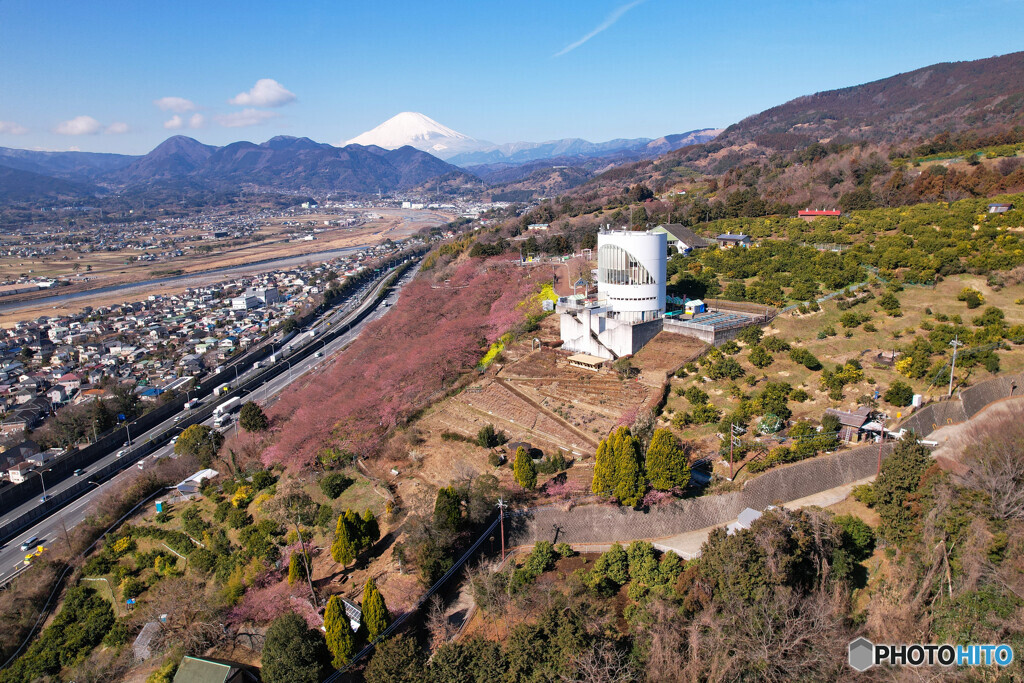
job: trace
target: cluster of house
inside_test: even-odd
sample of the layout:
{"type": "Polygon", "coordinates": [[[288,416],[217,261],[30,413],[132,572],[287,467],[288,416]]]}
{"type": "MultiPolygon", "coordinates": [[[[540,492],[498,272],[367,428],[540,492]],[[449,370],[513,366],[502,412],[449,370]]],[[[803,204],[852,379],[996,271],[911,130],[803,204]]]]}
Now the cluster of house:
{"type": "MultiPolygon", "coordinates": [[[[152,295],[145,300],[95,308],[85,308],[78,313],[19,322],[0,333],[0,443],[16,444],[61,407],[109,398],[111,385],[131,385],[141,401],[155,401],[166,391],[178,390],[235,353],[259,342],[275,325],[313,303],[335,275],[339,282],[363,270],[365,260],[378,258],[398,249],[402,245],[388,244],[370,248],[349,257],[247,277],[193,289],[180,294],[152,295]]],[[[30,462],[31,449],[12,447],[0,454],[0,470],[30,462]]],[[[15,483],[22,477],[12,474],[10,480],[15,483]]]]}

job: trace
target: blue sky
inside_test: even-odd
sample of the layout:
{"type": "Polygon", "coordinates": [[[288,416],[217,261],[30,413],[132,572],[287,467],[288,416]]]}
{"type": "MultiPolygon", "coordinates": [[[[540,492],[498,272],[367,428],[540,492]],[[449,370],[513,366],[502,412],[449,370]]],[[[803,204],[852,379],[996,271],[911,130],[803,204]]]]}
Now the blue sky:
{"type": "Polygon", "coordinates": [[[221,0],[197,2],[0,0],[0,146],[143,153],[176,132],[213,144],[287,134],[338,144],[402,111],[419,111],[467,135],[495,142],[581,137],[597,142],[617,137],[652,137],[730,123],[803,94],[866,82],[937,62],[976,59],[1024,49],[1024,36],[1009,27],[1024,25],[1024,1],[955,2],[798,0],[793,2],[683,2],[668,0],[427,1],[362,3],[313,0],[295,3],[221,0]]]}

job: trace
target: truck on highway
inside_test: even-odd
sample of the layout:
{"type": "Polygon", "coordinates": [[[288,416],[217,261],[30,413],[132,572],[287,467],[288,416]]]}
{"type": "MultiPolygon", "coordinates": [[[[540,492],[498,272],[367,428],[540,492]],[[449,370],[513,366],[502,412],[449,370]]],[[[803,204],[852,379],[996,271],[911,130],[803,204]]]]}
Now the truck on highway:
{"type": "Polygon", "coordinates": [[[214,409],[213,414],[215,418],[230,413],[241,405],[241,399],[237,396],[221,404],[214,409]]]}
{"type": "Polygon", "coordinates": [[[229,392],[230,390],[230,383],[224,383],[217,386],[214,390],[214,396],[220,396],[229,392]]]}
{"type": "Polygon", "coordinates": [[[199,398],[195,398],[188,401],[184,404],[184,410],[191,410],[196,407],[199,403],[199,398]]]}

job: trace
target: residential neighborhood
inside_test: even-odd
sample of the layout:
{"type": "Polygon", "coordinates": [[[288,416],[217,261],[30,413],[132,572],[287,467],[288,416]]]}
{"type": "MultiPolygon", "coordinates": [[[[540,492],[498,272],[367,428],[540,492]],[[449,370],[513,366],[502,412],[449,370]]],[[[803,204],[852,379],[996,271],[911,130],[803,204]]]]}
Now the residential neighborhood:
{"type": "Polygon", "coordinates": [[[175,294],[153,294],[142,300],[95,308],[87,307],[74,315],[42,316],[0,331],[0,478],[14,484],[24,481],[30,472],[75,443],[53,443],[73,437],[48,434],[42,439],[51,448],[45,449],[29,437],[56,419],[68,407],[117,399],[113,405],[132,405],[136,414],[190,388],[194,380],[218,371],[227,359],[259,343],[293,315],[315,308],[326,290],[365,270],[364,263],[400,250],[408,241],[371,246],[350,256],[233,279],[175,294]]]}

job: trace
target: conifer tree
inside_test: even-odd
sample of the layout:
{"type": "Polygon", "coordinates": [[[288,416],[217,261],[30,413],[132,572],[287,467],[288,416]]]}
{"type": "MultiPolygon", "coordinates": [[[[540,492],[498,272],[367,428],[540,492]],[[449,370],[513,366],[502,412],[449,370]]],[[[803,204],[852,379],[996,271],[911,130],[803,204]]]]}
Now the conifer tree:
{"type": "Polygon", "coordinates": [[[646,487],[646,480],[641,459],[639,442],[633,437],[627,434],[620,443],[621,448],[616,457],[616,481],[613,494],[620,504],[631,507],[638,505],[644,494],[646,487]]]}
{"type": "Polygon", "coordinates": [[[597,449],[594,476],[592,484],[592,492],[601,495],[609,495],[613,493],[616,481],[616,446],[629,431],[627,427],[619,427],[601,441],[597,449]]]}
{"type": "Polygon", "coordinates": [[[336,670],[349,663],[355,651],[355,635],[353,631],[342,600],[336,595],[330,597],[324,615],[324,624],[327,646],[332,658],[332,665],[336,670]]]}
{"type": "Polygon", "coordinates": [[[374,580],[371,576],[365,584],[362,601],[362,623],[366,628],[367,639],[371,642],[386,629],[390,622],[391,618],[385,602],[376,585],[374,580]]]}
{"type": "Polygon", "coordinates": [[[535,465],[523,447],[519,447],[516,452],[513,468],[514,477],[517,483],[525,489],[531,489],[535,488],[537,480],[537,475],[535,465]]]}
{"type": "Polygon", "coordinates": [[[294,552],[291,556],[289,561],[288,576],[288,584],[293,585],[298,581],[303,579],[305,576],[304,565],[300,553],[294,552]]]}
{"type": "Polygon", "coordinates": [[[666,491],[677,487],[682,488],[686,486],[690,478],[690,472],[685,452],[669,429],[662,428],[655,430],[647,451],[645,464],[648,477],[653,488],[657,490],[666,491]]]}
{"type": "Polygon", "coordinates": [[[353,537],[353,530],[345,515],[341,515],[338,519],[335,538],[332,544],[331,549],[332,558],[343,565],[348,565],[354,560],[358,549],[358,539],[353,537]]]}
{"type": "Polygon", "coordinates": [[[363,543],[367,549],[380,539],[380,532],[379,525],[374,515],[371,510],[366,509],[362,517],[361,523],[363,543]]]}

